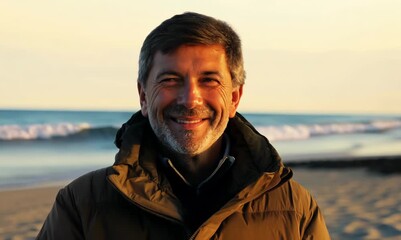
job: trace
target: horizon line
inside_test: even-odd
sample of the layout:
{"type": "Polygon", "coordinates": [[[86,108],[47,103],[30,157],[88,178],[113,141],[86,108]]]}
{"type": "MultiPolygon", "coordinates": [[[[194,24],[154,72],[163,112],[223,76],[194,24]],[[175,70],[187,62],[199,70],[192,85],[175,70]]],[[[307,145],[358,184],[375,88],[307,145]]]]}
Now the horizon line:
{"type": "MultiPolygon", "coordinates": [[[[306,111],[294,110],[276,110],[272,111],[266,110],[237,110],[238,113],[243,114],[277,114],[300,115],[397,115],[401,116],[401,112],[399,113],[383,112],[358,112],[352,111],[353,112],[342,111],[344,112],[338,111],[312,111],[304,110],[306,111]]],[[[59,112],[63,111],[70,112],[124,112],[130,112],[134,113],[140,110],[139,108],[131,108],[133,109],[125,108],[117,108],[113,109],[107,108],[63,108],[45,108],[31,107],[33,108],[27,107],[0,107],[0,111],[50,111],[59,112]]]]}

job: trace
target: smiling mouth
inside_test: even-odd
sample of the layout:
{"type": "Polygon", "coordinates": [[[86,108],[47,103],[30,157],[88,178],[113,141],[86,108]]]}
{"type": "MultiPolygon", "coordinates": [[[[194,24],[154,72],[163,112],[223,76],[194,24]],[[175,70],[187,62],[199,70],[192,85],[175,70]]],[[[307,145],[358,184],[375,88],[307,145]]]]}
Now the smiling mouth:
{"type": "Polygon", "coordinates": [[[186,119],[172,119],[176,122],[180,124],[195,124],[199,123],[205,119],[190,119],[192,120],[186,119]]]}
{"type": "Polygon", "coordinates": [[[176,124],[180,125],[182,127],[190,129],[194,129],[202,125],[207,121],[211,121],[214,114],[212,110],[206,106],[194,108],[195,109],[189,109],[182,105],[177,105],[179,104],[168,107],[165,112],[165,119],[169,119],[176,124]]]}

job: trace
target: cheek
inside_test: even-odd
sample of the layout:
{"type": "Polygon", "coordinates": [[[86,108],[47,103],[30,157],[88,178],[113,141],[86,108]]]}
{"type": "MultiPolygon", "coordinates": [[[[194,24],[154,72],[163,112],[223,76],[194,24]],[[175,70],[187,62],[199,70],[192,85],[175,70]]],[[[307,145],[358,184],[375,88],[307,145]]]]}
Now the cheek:
{"type": "Polygon", "coordinates": [[[149,92],[147,100],[148,104],[148,107],[149,111],[156,112],[164,109],[167,105],[171,104],[175,100],[174,93],[171,91],[162,90],[158,89],[154,89],[153,91],[149,92]]]}
{"type": "Polygon", "coordinates": [[[228,111],[230,106],[231,106],[232,100],[232,96],[230,91],[224,90],[226,91],[221,91],[220,94],[220,104],[225,108],[222,110],[227,111],[228,111]]]}
{"type": "Polygon", "coordinates": [[[208,92],[207,97],[209,105],[219,114],[222,115],[228,115],[230,114],[231,104],[232,99],[231,98],[231,94],[227,91],[221,89],[217,91],[212,91],[208,92]]]}
{"type": "Polygon", "coordinates": [[[221,93],[221,100],[220,98],[221,103],[220,103],[223,108],[222,110],[224,117],[226,117],[231,118],[235,116],[236,112],[236,104],[233,102],[237,100],[234,100],[233,97],[233,93],[232,89],[226,89],[225,91],[221,93]]]}

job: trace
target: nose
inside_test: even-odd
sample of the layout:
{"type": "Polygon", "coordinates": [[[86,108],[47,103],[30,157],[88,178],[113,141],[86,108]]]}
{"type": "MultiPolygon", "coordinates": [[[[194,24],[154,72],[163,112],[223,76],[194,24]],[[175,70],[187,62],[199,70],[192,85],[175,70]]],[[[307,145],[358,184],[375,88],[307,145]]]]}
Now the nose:
{"type": "Polygon", "coordinates": [[[177,99],[177,103],[184,106],[189,109],[192,109],[198,106],[203,104],[203,101],[200,88],[197,84],[197,81],[195,80],[186,79],[185,83],[182,87],[180,91],[179,95],[177,99]]]}

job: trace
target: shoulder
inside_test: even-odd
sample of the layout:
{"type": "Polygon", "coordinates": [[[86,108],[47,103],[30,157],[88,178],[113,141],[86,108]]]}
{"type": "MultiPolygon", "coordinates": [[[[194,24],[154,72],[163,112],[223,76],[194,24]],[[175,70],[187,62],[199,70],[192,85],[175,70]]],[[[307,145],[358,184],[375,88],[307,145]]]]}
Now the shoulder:
{"type": "Polygon", "coordinates": [[[261,236],[267,236],[272,239],[329,239],[326,227],[322,216],[316,203],[309,192],[303,186],[291,179],[287,179],[286,181],[274,188],[264,192],[256,198],[242,206],[238,211],[225,221],[224,227],[221,231],[227,234],[236,233],[231,237],[234,239],[261,239],[261,236]],[[241,232],[236,230],[241,228],[241,232]]]}
{"type": "Polygon", "coordinates": [[[290,195],[293,200],[302,204],[304,204],[312,199],[313,199],[311,193],[302,185],[295,180],[294,179],[290,179],[287,183],[283,185],[283,189],[290,195]]]}
{"type": "Polygon", "coordinates": [[[305,213],[311,206],[316,204],[315,201],[310,193],[306,188],[296,181],[292,179],[291,179],[285,183],[278,188],[274,190],[269,194],[273,195],[271,196],[278,195],[282,197],[287,200],[288,204],[296,211],[300,213],[305,213]]]}
{"type": "Polygon", "coordinates": [[[313,198],[309,191],[304,187],[293,179],[290,179],[271,190],[266,192],[260,197],[255,201],[264,203],[261,205],[265,211],[272,212],[270,211],[279,212],[292,212],[299,216],[297,217],[304,218],[310,216],[317,206],[316,202],[313,198]]]}
{"type": "Polygon", "coordinates": [[[76,203],[76,204],[84,202],[93,201],[98,202],[108,195],[107,193],[111,187],[107,180],[108,175],[113,172],[112,167],[107,167],[105,168],[99,169],[85,174],[79,177],[63,188],[59,192],[58,197],[63,198],[68,201],[76,203]]]}
{"type": "Polygon", "coordinates": [[[107,168],[102,168],[85,174],[72,181],[68,186],[69,187],[75,189],[80,189],[84,187],[94,186],[98,185],[106,180],[107,176],[113,171],[112,167],[105,167],[107,168]]]}
{"type": "Polygon", "coordinates": [[[305,239],[330,239],[330,237],[321,211],[316,201],[309,191],[304,187],[296,181],[292,179],[282,186],[281,191],[285,192],[287,205],[288,204],[300,218],[300,228],[301,232],[305,239]]]}

